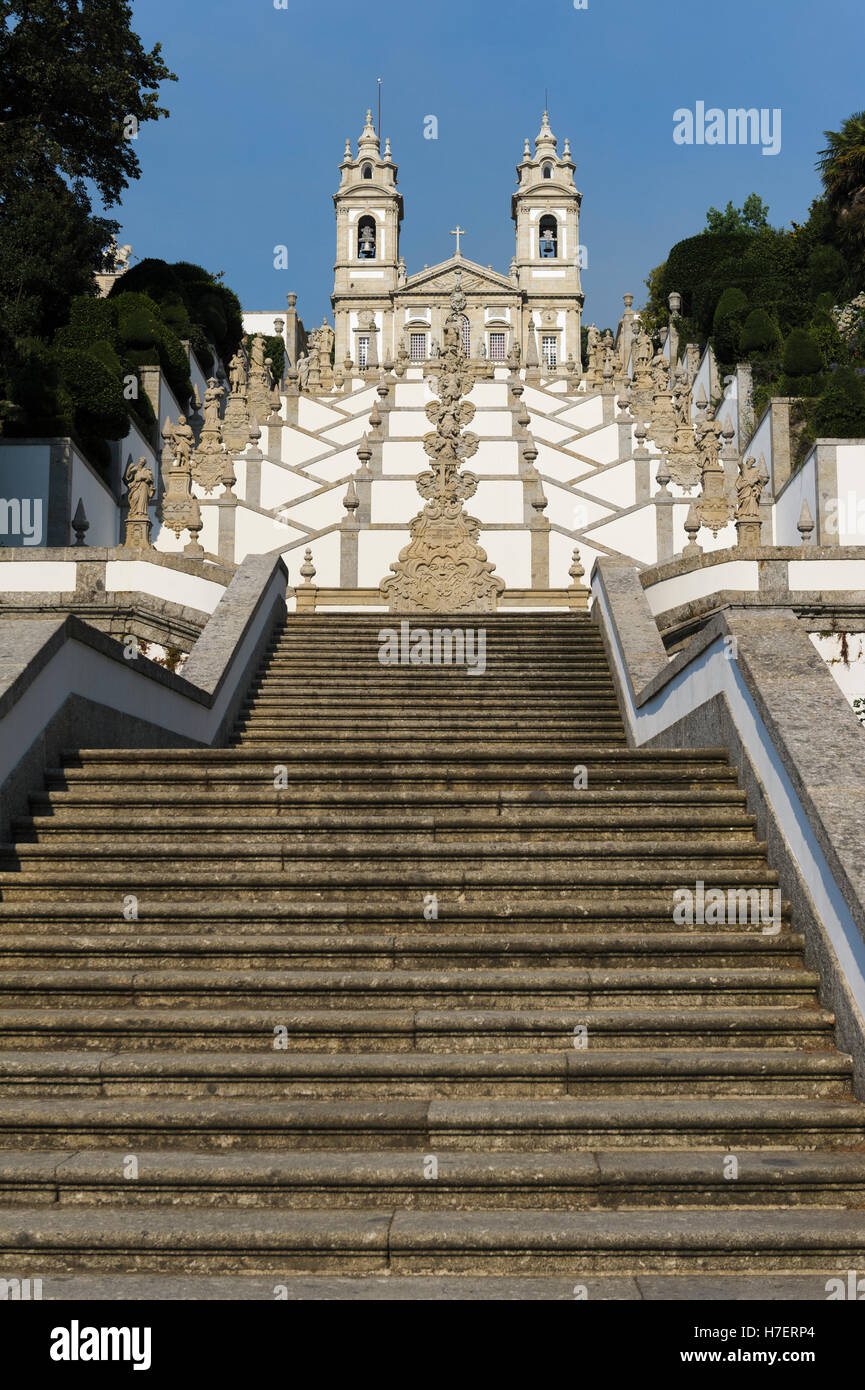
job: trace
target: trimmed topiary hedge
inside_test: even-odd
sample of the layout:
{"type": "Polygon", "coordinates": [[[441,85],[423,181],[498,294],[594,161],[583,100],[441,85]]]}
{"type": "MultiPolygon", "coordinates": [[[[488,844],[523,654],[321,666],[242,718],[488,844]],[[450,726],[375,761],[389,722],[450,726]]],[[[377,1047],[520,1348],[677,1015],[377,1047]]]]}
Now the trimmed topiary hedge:
{"type": "Polygon", "coordinates": [[[817,403],[814,415],[814,423],[817,436],[832,438],[865,438],[865,381],[853,367],[840,367],[830,378],[823,390],[817,403]]]}

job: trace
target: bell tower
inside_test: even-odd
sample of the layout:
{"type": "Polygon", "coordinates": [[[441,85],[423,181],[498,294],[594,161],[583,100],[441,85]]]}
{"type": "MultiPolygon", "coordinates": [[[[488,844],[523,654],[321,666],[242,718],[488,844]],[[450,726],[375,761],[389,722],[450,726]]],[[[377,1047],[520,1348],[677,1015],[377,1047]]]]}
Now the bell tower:
{"type": "Polygon", "coordinates": [[[521,162],[517,165],[518,187],[512,198],[512,217],[516,225],[516,253],[511,271],[524,295],[522,338],[523,357],[525,361],[531,334],[542,366],[563,366],[569,354],[580,363],[580,322],[584,296],[581,290],[580,266],[579,215],[582,196],[574,184],[575,166],[567,139],[561,156],[545,110],[533,155],[527,138],[521,162]]]}
{"type": "Polygon", "coordinates": [[[357,158],[353,157],[349,139],[340,168],[341,181],[334,198],[336,221],[336,258],[333,296],[336,362],[341,364],[348,353],[358,366],[373,366],[393,351],[393,295],[398,283],[400,267],[399,233],[403,215],[403,199],[397,188],[397,170],[387,141],[382,156],[379,137],[373,124],[371,111],[367,111],[366,123],[358,143],[357,158]]]}

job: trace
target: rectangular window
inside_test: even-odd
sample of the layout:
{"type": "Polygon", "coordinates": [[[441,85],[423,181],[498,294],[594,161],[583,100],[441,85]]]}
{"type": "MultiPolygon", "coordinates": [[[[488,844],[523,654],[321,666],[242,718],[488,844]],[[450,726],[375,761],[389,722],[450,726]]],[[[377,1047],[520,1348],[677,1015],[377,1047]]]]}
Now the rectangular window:
{"type": "Polygon", "coordinates": [[[552,335],[542,337],[542,353],[545,366],[549,369],[555,369],[557,366],[557,337],[552,335]]]}
{"type": "Polygon", "coordinates": [[[369,336],[358,336],[358,365],[360,369],[365,369],[368,363],[369,341],[369,336]]]}
{"type": "Polygon", "coordinates": [[[410,357],[412,361],[418,362],[422,362],[426,360],[427,352],[427,340],[425,332],[412,332],[410,336],[410,357]]]}
{"type": "Polygon", "coordinates": [[[506,332],[501,332],[491,331],[489,335],[489,356],[492,361],[506,361],[506,332]]]}

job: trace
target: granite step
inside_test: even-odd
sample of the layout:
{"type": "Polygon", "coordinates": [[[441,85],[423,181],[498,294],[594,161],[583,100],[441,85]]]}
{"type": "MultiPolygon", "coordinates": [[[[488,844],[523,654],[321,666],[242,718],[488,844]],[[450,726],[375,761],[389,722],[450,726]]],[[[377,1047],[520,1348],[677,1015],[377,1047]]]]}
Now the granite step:
{"type": "Polygon", "coordinates": [[[762,1095],[851,1099],[852,1060],[838,1052],[785,1048],[593,1049],[519,1053],[441,1052],[346,1053],[250,1052],[0,1052],[0,1094],[4,1097],[232,1096],[295,1099],[426,1099],[454,1096],[488,1097],[611,1096],[673,1095],[686,1096],[762,1095]]]}
{"type": "Polygon", "coordinates": [[[0,1009],[33,1008],[37,1000],[49,1008],[106,1006],[193,1007],[242,1002],[253,1008],[341,1009],[345,1007],[412,1008],[421,1003],[428,1007],[527,1009],[650,1006],[659,1000],[670,1006],[817,1006],[818,974],[795,966],[783,970],[754,968],[668,969],[659,966],[602,970],[511,967],[505,970],[480,968],[346,970],[342,969],[277,971],[263,967],[256,970],[202,969],[188,965],[176,970],[12,970],[0,970],[0,1009]]]}
{"type": "Polygon", "coordinates": [[[179,965],[208,969],[310,969],[360,967],[369,969],[544,968],[587,966],[596,969],[628,967],[714,969],[736,967],[784,969],[803,967],[804,937],[785,932],[773,937],[698,931],[649,935],[623,933],[541,933],[521,935],[418,933],[389,935],[233,934],[227,929],[205,939],[187,934],[164,935],[139,931],[130,939],[127,935],[62,933],[46,941],[45,934],[0,936],[0,968],[13,970],[87,967],[96,970],[166,968],[179,965]]]}
{"type": "Polygon", "coordinates": [[[734,1049],[787,1048],[823,1051],[834,1046],[834,1014],[818,1007],[745,1005],[669,1007],[657,1002],[644,1008],[573,1007],[565,1009],[476,1009],[348,1008],[313,1010],[233,1005],[230,1009],[117,1007],[81,1008],[18,1007],[0,1010],[0,1050],[103,1049],[179,1051],[299,1052],[364,1053],[542,1052],[582,1049],[587,1040],[590,1049],[734,1049]]]}
{"type": "Polygon", "coordinates": [[[845,1208],[823,1207],[813,1211],[775,1209],[592,1212],[530,1211],[406,1211],[394,1206],[373,1211],[270,1211],[265,1222],[257,1211],[115,1210],[109,1207],[56,1210],[37,1206],[0,1209],[0,1253],[7,1265],[13,1259],[35,1276],[47,1273],[123,1272],[184,1274],[269,1272],[278,1283],[302,1273],[429,1275],[499,1274],[584,1276],[613,1273],[730,1273],[760,1269],[771,1272],[844,1270],[862,1265],[865,1254],[865,1215],[845,1208]]]}
{"type": "Polygon", "coordinates": [[[249,1150],[417,1149],[428,1154],[455,1150],[485,1153],[494,1150],[562,1152],[601,1146],[632,1148],[643,1145],[683,1149],[711,1145],[729,1148],[739,1144],[804,1149],[837,1147],[865,1151],[865,1106],[851,1100],[780,1096],[682,1097],[656,1095],[642,1096],[388,1100],[289,1100],[203,1097],[20,1098],[0,1097],[0,1149],[94,1149],[115,1145],[134,1153],[137,1145],[224,1151],[241,1146],[249,1150]]]}

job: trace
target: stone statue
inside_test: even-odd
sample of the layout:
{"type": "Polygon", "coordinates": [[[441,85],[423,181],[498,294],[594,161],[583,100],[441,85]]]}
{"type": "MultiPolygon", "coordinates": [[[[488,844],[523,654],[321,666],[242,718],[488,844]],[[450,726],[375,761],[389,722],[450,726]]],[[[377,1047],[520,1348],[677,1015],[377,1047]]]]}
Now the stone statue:
{"type": "Polygon", "coordinates": [[[177,423],[171,428],[171,440],[173,450],[178,466],[188,467],[190,462],[195,443],[195,438],[193,430],[189,425],[184,414],[179,414],[177,423]]]}
{"type": "Polygon", "coordinates": [[[765,476],[752,454],[740,464],[740,469],[736,484],[736,521],[760,521],[759,507],[766,480],[765,476]]]}
{"type": "Polygon", "coordinates": [[[677,429],[689,429],[691,425],[691,391],[683,372],[680,372],[677,376],[674,399],[674,407],[677,429]]]}
{"type": "Polygon", "coordinates": [[[637,323],[633,329],[632,346],[632,357],[635,373],[641,374],[649,369],[652,359],[651,342],[648,335],[641,330],[637,323]]]}
{"type": "Polygon", "coordinates": [[[307,389],[309,380],[310,362],[308,355],[304,354],[298,358],[297,367],[299,382],[302,391],[307,389]]]}
{"type": "Polygon", "coordinates": [[[251,349],[251,365],[253,374],[260,376],[263,371],[264,365],[264,339],[262,335],[257,334],[252,338],[251,349]]]}
{"type": "Polygon", "coordinates": [[[145,457],[141,457],[137,464],[131,461],[125,475],[128,505],[128,521],[145,521],[149,520],[148,504],[155,495],[155,488],[153,475],[145,457]]]}
{"type": "Polygon", "coordinates": [[[322,324],[317,333],[317,341],[320,357],[321,364],[329,363],[332,358],[335,339],[335,335],[333,330],[324,318],[322,324]]]}
{"type": "Polygon", "coordinates": [[[431,340],[431,344],[430,355],[431,359],[438,359],[440,355],[440,346],[437,338],[433,337],[431,340]]]}
{"type": "Polygon", "coordinates": [[[667,390],[669,368],[669,364],[667,359],[659,347],[652,360],[651,365],[651,373],[656,391],[661,392],[667,390]]]}
{"type": "Polygon", "coordinates": [[[219,385],[215,377],[208,378],[208,380],[204,403],[204,430],[213,430],[218,429],[220,404],[224,394],[224,388],[219,385]]]}
{"type": "Polygon", "coordinates": [[[246,391],[247,383],[247,365],[245,355],[239,348],[231,360],[229,367],[229,375],[231,391],[234,394],[241,394],[246,391]]]}
{"type": "Polygon", "coordinates": [[[701,448],[702,466],[703,470],[708,466],[713,468],[717,465],[721,447],[721,436],[724,429],[715,417],[715,409],[711,404],[706,407],[704,419],[701,424],[698,444],[701,448]]]}

